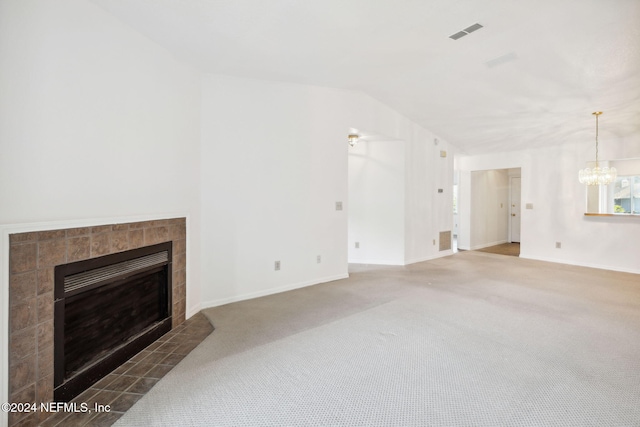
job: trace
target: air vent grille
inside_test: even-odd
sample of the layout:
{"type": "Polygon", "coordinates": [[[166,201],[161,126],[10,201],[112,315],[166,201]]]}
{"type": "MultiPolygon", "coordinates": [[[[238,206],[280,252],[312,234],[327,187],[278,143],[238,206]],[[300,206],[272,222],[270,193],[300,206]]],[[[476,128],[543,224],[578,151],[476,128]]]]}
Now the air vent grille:
{"type": "Polygon", "coordinates": [[[64,279],[64,290],[66,294],[94,284],[115,278],[120,276],[127,275],[158,265],[166,264],[169,260],[168,255],[168,251],[164,251],[131,260],[126,261],[67,276],[64,279]]]}
{"type": "Polygon", "coordinates": [[[457,40],[483,27],[480,23],[476,23],[448,37],[454,40],[457,40]]]}
{"type": "Polygon", "coordinates": [[[443,231],[439,233],[439,251],[451,250],[452,246],[451,233],[451,231],[443,231]]]}
{"type": "Polygon", "coordinates": [[[450,38],[454,40],[457,40],[462,37],[467,35],[469,33],[463,32],[465,31],[461,31],[459,32],[454,34],[449,37],[450,38]]]}
{"type": "Polygon", "coordinates": [[[476,23],[463,30],[463,31],[467,33],[470,33],[475,31],[481,28],[483,28],[483,26],[478,23],[476,23]]]}

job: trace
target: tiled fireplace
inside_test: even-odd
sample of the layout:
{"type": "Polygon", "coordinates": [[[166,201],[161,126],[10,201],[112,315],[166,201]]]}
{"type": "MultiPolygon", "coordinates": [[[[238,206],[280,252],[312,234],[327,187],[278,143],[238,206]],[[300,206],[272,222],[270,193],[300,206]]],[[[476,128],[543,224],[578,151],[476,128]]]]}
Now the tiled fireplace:
{"type": "MultiPolygon", "coordinates": [[[[184,217],[164,220],[158,220],[13,234],[9,235],[9,274],[9,397],[12,402],[53,402],[54,375],[54,266],[93,258],[166,242],[172,242],[172,327],[181,324],[185,318],[186,274],[186,221],[184,217]]],[[[17,424],[24,414],[10,414],[9,425],[17,424]]]]}

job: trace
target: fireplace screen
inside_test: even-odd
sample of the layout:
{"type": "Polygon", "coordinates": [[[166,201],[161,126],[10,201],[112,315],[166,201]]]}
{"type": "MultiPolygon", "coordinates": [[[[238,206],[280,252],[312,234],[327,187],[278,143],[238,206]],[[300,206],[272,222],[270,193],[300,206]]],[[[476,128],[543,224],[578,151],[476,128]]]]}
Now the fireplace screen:
{"type": "Polygon", "coordinates": [[[170,242],[56,267],[55,308],[55,326],[54,397],[56,401],[70,400],[162,335],[171,329],[171,244],[170,242]]]}

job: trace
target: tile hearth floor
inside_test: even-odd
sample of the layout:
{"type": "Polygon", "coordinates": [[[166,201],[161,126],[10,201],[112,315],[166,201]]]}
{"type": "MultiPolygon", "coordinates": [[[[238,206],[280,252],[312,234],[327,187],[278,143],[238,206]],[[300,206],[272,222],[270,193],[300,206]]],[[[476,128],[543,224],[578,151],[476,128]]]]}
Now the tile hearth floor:
{"type": "MultiPolygon", "coordinates": [[[[42,427],[111,426],[167,373],[208,336],[215,329],[202,313],[198,313],[169,332],[108,375],[73,400],[79,404],[85,402],[92,409],[95,403],[110,406],[110,412],[92,413],[69,413],[59,412],[49,417],[40,424],[42,427]]],[[[20,423],[16,425],[38,425],[31,423],[25,424],[20,423]]]]}

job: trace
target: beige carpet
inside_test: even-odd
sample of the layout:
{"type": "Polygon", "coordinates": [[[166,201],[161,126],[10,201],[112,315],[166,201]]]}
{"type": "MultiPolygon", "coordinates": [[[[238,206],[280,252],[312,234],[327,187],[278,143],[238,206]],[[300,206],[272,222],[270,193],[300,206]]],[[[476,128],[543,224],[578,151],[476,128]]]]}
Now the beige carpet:
{"type": "Polygon", "coordinates": [[[472,251],[405,267],[381,267],[353,266],[352,278],[205,310],[217,329],[119,420],[118,426],[502,426],[640,426],[640,276],[541,262],[472,251]]]}

